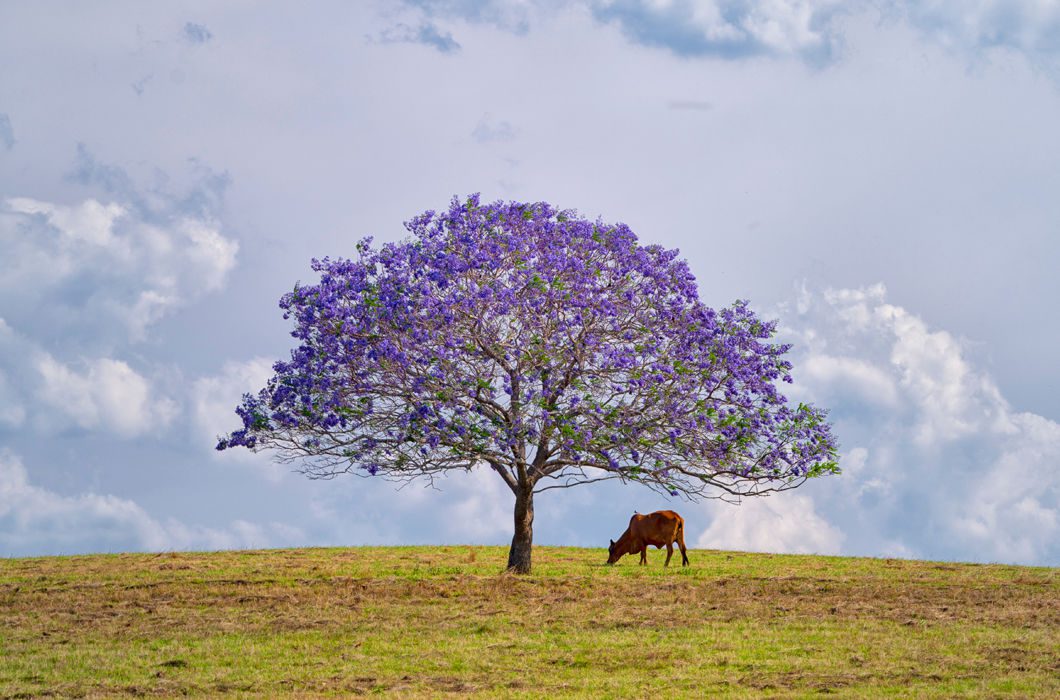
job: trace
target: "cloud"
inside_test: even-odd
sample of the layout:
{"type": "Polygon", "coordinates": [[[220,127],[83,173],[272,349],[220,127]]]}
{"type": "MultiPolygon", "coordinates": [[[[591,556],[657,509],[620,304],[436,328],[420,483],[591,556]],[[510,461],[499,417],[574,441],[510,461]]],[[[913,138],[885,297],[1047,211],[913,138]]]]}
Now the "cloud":
{"type": "Polygon", "coordinates": [[[968,507],[953,509],[952,526],[956,535],[972,546],[983,545],[991,555],[1003,560],[1033,562],[1055,565],[1060,561],[1060,481],[1060,424],[1034,414],[1021,413],[1010,416],[1012,423],[1003,449],[996,454],[986,470],[969,487],[968,507]]]}
{"type": "Polygon", "coordinates": [[[473,139],[478,143],[507,142],[513,141],[516,137],[516,131],[512,125],[506,121],[491,121],[490,116],[486,114],[481,119],[471,134],[473,139]]]}
{"type": "Polygon", "coordinates": [[[475,468],[470,473],[454,472],[437,478],[432,486],[422,479],[403,485],[376,477],[353,477],[329,482],[330,489],[318,494],[312,504],[315,518],[326,526],[332,540],[352,544],[503,544],[511,539],[514,497],[500,478],[488,468],[475,468]]]}
{"type": "Polygon", "coordinates": [[[953,440],[991,429],[1006,433],[1010,409],[990,376],[975,369],[965,357],[964,344],[947,332],[931,330],[922,319],[902,308],[885,302],[886,290],[881,284],[863,289],[828,290],[824,292],[824,302],[839,322],[829,328],[832,343],[846,343],[864,352],[868,337],[887,338],[887,356],[878,351],[872,359],[832,356],[821,346],[804,361],[807,378],[818,391],[836,379],[848,389],[862,396],[875,396],[896,405],[895,391],[899,390],[916,418],[914,439],[923,446],[953,440]]]}
{"type": "Polygon", "coordinates": [[[232,180],[227,171],[216,171],[198,158],[188,158],[186,169],[174,172],[154,171],[154,181],[141,185],[122,167],[100,160],[82,143],[77,143],[74,166],[65,176],[65,180],[93,189],[100,189],[113,199],[119,200],[138,218],[155,225],[164,225],[181,217],[213,221],[220,220],[225,197],[232,180]]]}
{"type": "Polygon", "coordinates": [[[241,424],[234,411],[244,393],[257,393],[272,375],[272,361],[261,356],[242,362],[231,361],[225,363],[219,374],[197,378],[192,384],[190,401],[191,411],[192,442],[203,452],[208,451],[214,460],[237,463],[251,466],[271,481],[278,482],[291,468],[273,462],[270,455],[265,453],[254,453],[243,449],[219,452],[215,450],[218,437],[231,431],[241,424]]]}
{"type": "Polygon", "coordinates": [[[111,495],[84,493],[71,496],[59,494],[32,484],[20,457],[3,448],[0,452],[0,556],[50,555],[120,551],[208,550],[261,547],[283,543],[294,544],[302,540],[302,532],[276,521],[263,526],[238,519],[223,529],[190,526],[174,519],[161,521],[153,517],[134,501],[111,495]]]}
{"type": "Polygon", "coordinates": [[[856,358],[831,356],[826,354],[819,354],[808,357],[800,367],[800,375],[820,393],[831,397],[838,395],[867,404],[876,404],[890,408],[896,407],[898,400],[898,391],[895,383],[886,371],[870,363],[856,358]]]}
{"type": "MultiPolygon", "coordinates": [[[[234,411],[244,393],[255,393],[263,387],[272,375],[272,361],[261,356],[242,362],[229,361],[225,363],[220,374],[202,377],[194,381],[191,391],[193,398],[192,410],[194,423],[200,439],[213,450],[218,435],[229,432],[239,421],[234,411]]],[[[229,450],[223,454],[238,454],[240,450],[229,450]]]]}
{"type": "Polygon", "coordinates": [[[447,536],[457,541],[472,542],[487,542],[505,538],[512,532],[512,502],[514,497],[495,473],[485,468],[476,468],[469,474],[448,481],[447,486],[456,496],[442,512],[441,522],[447,531],[447,536]]]}
{"type": "Polygon", "coordinates": [[[186,40],[194,44],[203,44],[209,42],[214,36],[205,25],[188,21],[183,28],[183,35],[186,40]]]}
{"type": "Polygon", "coordinates": [[[1060,557],[1060,424],[1045,417],[1014,409],[1002,395],[992,377],[969,357],[967,342],[931,325],[909,310],[888,302],[885,287],[877,286],[816,292],[803,288],[781,312],[785,332],[794,343],[795,397],[828,406],[843,448],[842,475],[808,483],[796,493],[810,500],[787,502],[787,494],[761,504],[746,499],[737,516],[721,517],[725,507],[710,505],[707,512],[715,517],[702,541],[778,548],[774,551],[800,551],[798,538],[787,520],[804,518],[803,530],[812,551],[832,552],[842,532],[842,553],[867,555],[898,554],[932,558],[1056,565],[1060,557]],[[758,517],[774,525],[751,526],[758,517]]]}
{"type": "Polygon", "coordinates": [[[708,503],[706,511],[712,518],[711,524],[696,541],[695,547],[759,552],[839,554],[844,538],[843,533],[816,513],[814,503],[808,496],[786,492],[763,498],[750,498],[737,505],[721,501],[708,503]]]}
{"type": "Polygon", "coordinates": [[[124,204],[87,199],[73,204],[60,204],[22,197],[8,198],[0,209],[0,243],[8,253],[0,262],[0,314],[32,336],[32,328],[64,329],[65,333],[108,331],[114,323],[121,325],[132,340],[144,340],[148,327],[181,306],[221,287],[236,263],[238,243],[222,235],[216,221],[177,214],[163,224],[154,224],[124,204]]]}
{"type": "Polygon", "coordinates": [[[969,53],[995,49],[1006,49],[1016,51],[1026,55],[1036,62],[1055,60],[1060,52],[1060,4],[1035,0],[978,0],[974,2],[955,0],[941,0],[928,3],[908,1],[888,4],[883,6],[892,18],[903,20],[915,27],[927,38],[947,48],[969,53]]]}
{"type": "Polygon", "coordinates": [[[442,33],[437,26],[430,22],[424,22],[415,28],[403,23],[399,23],[380,32],[376,37],[377,42],[385,44],[396,43],[412,43],[425,45],[433,48],[442,53],[454,53],[460,50],[461,46],[453,37],[450,32],[442,33]]]}
{"type": "Polygon", "coordinates": [[[6,151],[11,151],[15,144],[14,133],[9,116],[5,113],[0,113],[0,144],[6,151]]]}
{"type": "MultiPolygon", "coordinates": [[[[735,60],[764,56],[800,58],[814,64],[826,63],[838,56],[845,42],[841,22],[848,17],[866,17],[873,22],[887,20],[912,27],[927,40],[978,60],[976,54],[1004,49],[1026,55],[1031,62],[1056,68],[1060,49],[1060,4],[1035,0],[943,0],[934,2],[850,0],[584,0],[576,5],[585,8],[599,23],[616,26],[632,43],[665,49],[681,57],[706,57],[735,60]]],[[[532,17],[538,20],[569,10],[569,6],[547,0],[531,0],[513,3],[467,0],[406,0],[404,5],[429,18],[455,19],[521,34],[529,32],[532,17]]]]}
{"type": "Polygon", "coordinates": [[[82,146],[72,180],[83,186],[104,190],[108,195],[64,202],[16,196],[0,201],[0,327],[0,427],[53,429],[69,425],[131,439],[173,424],[179,407],[173,385],[165,392],[158,387],[173,383],[175,371],[142,361],[135,369],[127,360],[127,343],[144,343],[155,323],[224,286],[237,261],[238,243],[223,234],[216,217],[228,178],[193,162],[189,188],[175,192],[161,185],[141,190],[123,169],[99,162],[82,146]]]}
{"type": "Polygon", "coordinates": [[[732,2],[681,0],[654,2],[643,0],[598,0],[590,3],[592,14],[600,22],[617,25],[632,42],[667,49],[680,56],[705,56],[734,59],[763,55],[800,57],[817,62],[827,60],[835,53],[841,38],[834,21],[843,9],[843,4],[834,0],[772,0],[768,2],[740,1],[732,2]]]}
{"type": "Polygon", "coordinates": [[[1060,65],[1060,4],[1035,0],[942,0],[934,2],[895,0],[889,2],[822,0],[589,0],[592,14],[601,22],[617,25],[632,42],[664,48],[680,56],[705,56],[737,60],[762,55],[781,57],[794,56],[819,64],[835,58],[844,43],[841,21],[851,15],[887,20],[912,27],[927,40],[978,62],[992,51],[1009,51],[1024,55],[1033,64],[1055,71],[1060,65]]]}
{"type": "Polygon", "coordinates": [[[131,437],[157,430],[169,424],[177,413],[178,406],[172,399],[157,396],[148,381],[124,362],[106,358],[97,359],[86,363],[82,372],[77,372],[44,353],[36,362],[36,368],[41,378],[40,400],[56,414],[61,415],[85,429],[99,428],[111,431],[122,437],[131,437]]]}

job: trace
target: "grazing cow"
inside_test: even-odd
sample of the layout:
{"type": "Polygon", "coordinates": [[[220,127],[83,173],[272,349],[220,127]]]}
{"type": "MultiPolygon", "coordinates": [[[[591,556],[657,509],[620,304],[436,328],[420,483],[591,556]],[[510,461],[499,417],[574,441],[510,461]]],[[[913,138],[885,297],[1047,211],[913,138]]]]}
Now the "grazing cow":
{"type": "Polygon", "coordinates": [[[659,548],[665,546],[667,550],[666,566],[668,566],[673,553],[673,542],[678,543],[682,556],[682,565],[687,566],[689,562],[684,541],[684,522],[682,517],[674,511],[664,510],[646,515],[635,513],[632,517],[626,530],[617,541],[610,541],[608,564],[614,564],[625,554],[640,553],[640,565],[647,565],[646,552],[649,545],[659,548]]]}

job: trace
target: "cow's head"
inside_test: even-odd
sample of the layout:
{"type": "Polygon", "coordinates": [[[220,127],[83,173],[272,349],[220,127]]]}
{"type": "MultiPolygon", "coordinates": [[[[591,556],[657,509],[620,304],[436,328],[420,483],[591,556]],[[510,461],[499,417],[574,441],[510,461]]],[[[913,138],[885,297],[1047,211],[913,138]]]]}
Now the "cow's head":
{"type": "Polygon", "coordinates": [[[623,554],[619,552],[614,540],[610,540],[609,549],[609,556],[607,562],[608,565],[612,565],[616,563],[623,554]]]}

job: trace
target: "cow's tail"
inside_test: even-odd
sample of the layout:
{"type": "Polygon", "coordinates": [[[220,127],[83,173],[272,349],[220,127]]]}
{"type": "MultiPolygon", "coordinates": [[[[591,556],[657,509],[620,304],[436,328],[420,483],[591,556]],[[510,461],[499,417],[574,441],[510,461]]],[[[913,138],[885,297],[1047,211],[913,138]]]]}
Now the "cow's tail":
{"type": "Polygon", "coordinates": [[[678,521],[675,538],[680,548],[682,556],[682,566],[686,566],[689,565],[683,534],[684,530],[684,521],[682,519],[678,521]]]}

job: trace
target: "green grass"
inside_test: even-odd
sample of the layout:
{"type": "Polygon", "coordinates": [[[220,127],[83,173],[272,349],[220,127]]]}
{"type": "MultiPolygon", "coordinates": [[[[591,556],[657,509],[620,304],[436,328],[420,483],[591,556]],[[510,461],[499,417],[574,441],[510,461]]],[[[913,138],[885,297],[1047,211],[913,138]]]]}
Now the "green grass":
{"type": "Polygon", "coordinates": [[[1060,697],[1060,578],[1058,569],[846,558],[691,551],[692,567],[662,568],[663,553],[650,552],[648,568],[627,557],[616,567],[603,567],[603,549],[535,548],[534,574],[523,577],[501,574],[508,553],[503,548],[450,546],[109,555],[0,560],[0,697],[238,694],[244,696],[381,694],[405,697],[465,694],[488,696],[693,697],[714,694],[740,697],[869,696],[920,697],[1060,697]]]}

